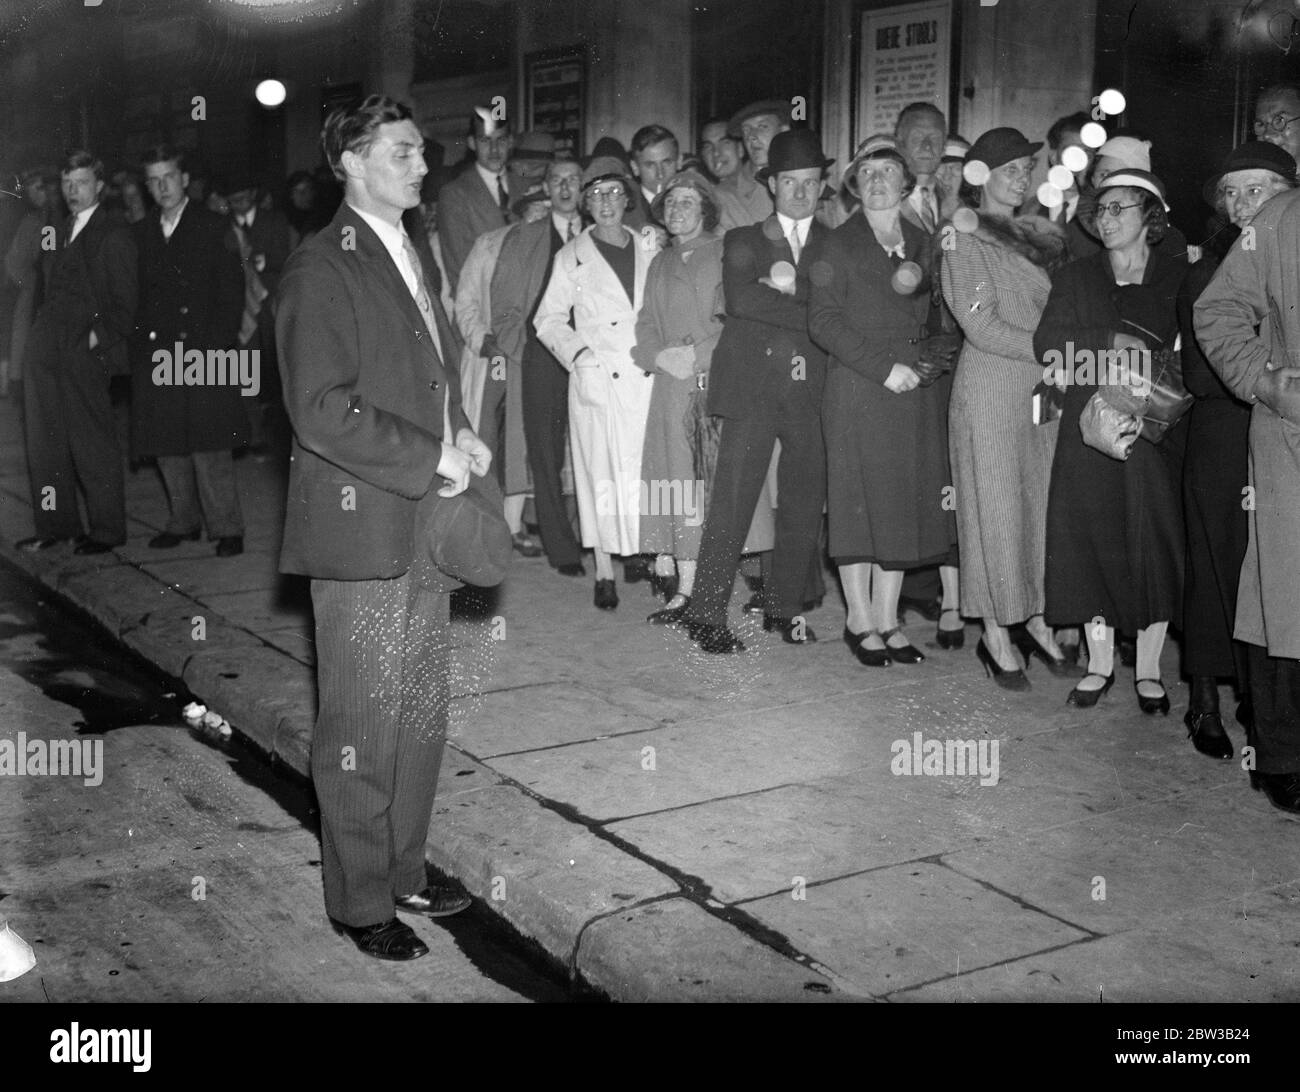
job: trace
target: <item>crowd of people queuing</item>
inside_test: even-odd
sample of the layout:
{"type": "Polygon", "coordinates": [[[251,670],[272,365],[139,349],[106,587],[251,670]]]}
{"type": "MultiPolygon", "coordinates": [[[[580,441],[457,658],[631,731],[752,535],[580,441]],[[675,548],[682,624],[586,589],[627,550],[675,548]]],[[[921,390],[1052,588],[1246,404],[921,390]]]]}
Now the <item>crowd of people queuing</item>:
{"type": "MultiPolygon", "coordinates": [[[[1206,175],[1195,245],[1170,224],[1157,146],[1129,129],[1086,144],[1087,112],[1061,117],[1045,133],[1047,163],[1072,181],[1030,190],[1042,142],[1002,126],[965,141],[929,102],[904,107],[892,132],[869,136],[829,186],[831,160],[782,99],[757,102],[703,125],[696,155],[660,124],[639,128],[626,148],[607,136],[579,160],[542,132],[514,133],[483,110],[472,120],[464,169],[447,179],[411,153],[420,197],[402,218],[402,244],[456,328],[454,361],[467,423],[491,453],[515,550],[578,578],[591,551],[596,609],[619,607],[615,565],[663,598],[647,621],[676,627],[708,654],[744,650],[727,619],[736,574],[744,571],[752,597],[742,607],[793,646],[817,640],[805,614],[823,598],[822,555],[837,567],[846,611],[843,642],[865,668],[911,665],[926,659],[900,629],[901,607],[914,606],[934,625],[940,650],[962,649],[968,622],[982,627],[974,653],[998,687],[1026,691],[1032,664],[1074,682],[1068,701],[1089,708],[1113,687],[1116,658],[1131,663],[1142,712],[1169,713],[1160,657],[1169,630],[1177,632],[1192,698],[1184,720],[1197,751],[1225,760],[1235,754],[1219,706],[1219,685],[1231,683],[1254,759],[1253,777],[1277,806],[1300,813],[1300,622],[1291,574],[1300,488],[1292,410],[1300,258],[1296,163],[1300,150],[1300,87],[1285,83],[1259,93],[1253,135],[1206,175]],[[1191,409],[1149,432],[1137,401],[1127,416],[1125,458],[1088,441],[1099,392],[1117,406],[1133,395],[1131,375],[1044,382],[1044,361],[1083,353],[1179,363],[1191,409]]],[[[108,377],[132,376],[132,456],[157,459],[172,516],[149,546],[163,550],[207,531],[224,557],[243,549],[231,450],[257,439],[276,403],[276,283],[291,252],[330,224],[343,195],[334,171],[294,173],[279,199],[251,176],[222,180],[189,168],[181,151],[160,146],[133,173],[107,175],[88,152],[22,178],[29,209],[5,257],[17,301],[1,385],[22,382],[36,534],[18,546],[37,551],[71,540],[80,554],[104,551],[126,540],[121,460],[113,433],[108,377]],[[238,388],[158,384],[154,352],[180,345],[261,350],[263,387],[254,401],[238,388]],[[90,528],[83,535],[74,490],[84,492],[90,528]]]]}

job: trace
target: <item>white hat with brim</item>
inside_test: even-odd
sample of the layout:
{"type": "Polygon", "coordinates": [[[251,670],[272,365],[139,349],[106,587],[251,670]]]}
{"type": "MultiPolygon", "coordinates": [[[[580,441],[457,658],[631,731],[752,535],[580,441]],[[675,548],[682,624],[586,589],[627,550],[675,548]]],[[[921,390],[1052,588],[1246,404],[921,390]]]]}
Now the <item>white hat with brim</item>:
{"type": "Polygon", "coordinates": [[[1099,195],[1106,190],[1117,187],[1127,187],[1141,189],[1151,193],[1159,198],[1166,213],[1170,211],[1163,183],[1152,172],[1132,169],[1121,169],[1107,176],[1098,192],[1099,195]]]}

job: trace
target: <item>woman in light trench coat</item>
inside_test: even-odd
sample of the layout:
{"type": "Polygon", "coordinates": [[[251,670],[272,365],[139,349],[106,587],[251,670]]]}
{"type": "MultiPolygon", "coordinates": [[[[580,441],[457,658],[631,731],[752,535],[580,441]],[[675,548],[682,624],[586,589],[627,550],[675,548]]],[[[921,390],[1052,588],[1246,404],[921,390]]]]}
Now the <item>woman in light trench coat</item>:
{"type": "Polygon", "coordinates": [[[570,433],[575,484],[583,546],[594,550],[596,570],[595,606],[614,610],[618,602],[610,554],[626,556],[640,553],[641,459],[653,377],[633,364],[637,312],[641,308],[646,275],[657,248],[654,233],[638,235],[621,223],[633,188],[619,159],[597,156],[583,173],[584,200],[595,223],[561,249],[534,320],[539,339],[571,374],[569,390],[570,433]]]}

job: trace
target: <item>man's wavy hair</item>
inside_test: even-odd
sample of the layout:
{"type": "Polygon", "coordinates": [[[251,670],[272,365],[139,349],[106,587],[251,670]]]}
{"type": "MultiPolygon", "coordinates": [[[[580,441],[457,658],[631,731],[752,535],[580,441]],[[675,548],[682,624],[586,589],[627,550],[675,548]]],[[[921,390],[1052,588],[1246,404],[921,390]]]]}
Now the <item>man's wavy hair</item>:
{"type": "Polygon", "coordinates": [[[366,155],[377,139],[377,129],[385,124],[411,119],[413,113],[406,105],[383,95],[372,94],[355,106],[335,108],[327,118],[321,134],[321,144],[326,160],[337,180],[346,181],[346,175],[341,162],[342,153],[349,151],[362,156],[366,155]]]}

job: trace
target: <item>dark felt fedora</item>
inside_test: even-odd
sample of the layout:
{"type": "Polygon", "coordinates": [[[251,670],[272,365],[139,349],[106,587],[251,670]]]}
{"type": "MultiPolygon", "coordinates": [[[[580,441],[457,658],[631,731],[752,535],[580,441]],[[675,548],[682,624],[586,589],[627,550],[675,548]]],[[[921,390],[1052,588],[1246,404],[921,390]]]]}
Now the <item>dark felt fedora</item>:
{"type": "Polygon", "coordinates": [[[761,182],[782,172],[811,168],[825,169],[836,161],[824,156],[818,134],[808,129],[793,129],[781,132],[773,137],[769,145],[767,166],[756,173],[756,179],[761,182]]]}
{"type": "Polygon", "coordinates": [[[472,475],[467,489],[453,497],[443,497],[436,491],[442,483],[438,479],[420,503],[417,513],[416,569],[428,562],[439,572],[461,583],[484,587],[500,585],[506,574],[513,554],[512,538],[504,516],[504,499],[494,475],[482,477],[472,475]]]}
{"type": "Polygon", "coordinates": [[[1237,171],[1255,169],[1272,171],[1290,183],[1296,182],[1297,165],[1294,158],[1282,148],[1269,142],[1253,140],[1242,143],[1230,152],[1218,172],[1205,183],[1202,193],[1207,203],[1214,206],[1218,186],[1224,176],[1237,171]]]}

